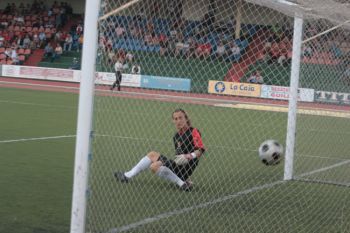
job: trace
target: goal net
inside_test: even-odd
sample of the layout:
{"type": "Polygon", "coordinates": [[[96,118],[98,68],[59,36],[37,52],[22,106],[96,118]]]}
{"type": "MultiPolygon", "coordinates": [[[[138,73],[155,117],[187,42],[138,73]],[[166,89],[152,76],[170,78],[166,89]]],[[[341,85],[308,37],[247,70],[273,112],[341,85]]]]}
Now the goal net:
{"type": "Polygon", "coordinates": [[[324,0],[289,1],[285,0],[215,0],[133,0],[101,0],[98,27],[98,43],[93,118],[93,135],[89,160],[89,168],[85,231],[91,233],[138,232],[317,232],[350,232],[350,145],[349,141],[350,123],[350,11],[348,1],[324,0]],[[155,152],[174,160],[179,146],[172,140],[176,130],[172,113],[179,108],[185,110],[193,126],[200,131],[205,151],[190,178],[192,190],[187,192],[161,175],[154,162],[144,170],[140,161],[155,152]],[[285,150],[284,157],[278,164],[266,166],[259,157],[258,148],[267,139],[277,140],[285,150]],[[117,172],[133,177],[122,183],[117,172]],[[120,89],[116,80],[122,72],[120,89]]]}

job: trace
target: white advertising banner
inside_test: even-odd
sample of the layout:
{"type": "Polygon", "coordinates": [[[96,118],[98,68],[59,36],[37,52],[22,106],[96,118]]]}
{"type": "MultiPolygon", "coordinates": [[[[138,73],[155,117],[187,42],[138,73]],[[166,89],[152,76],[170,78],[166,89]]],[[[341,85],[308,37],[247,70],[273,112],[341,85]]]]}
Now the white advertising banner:
{"type": "MultiPolygon", "coordinates": [[[[7,77],[23,78],[45,80],[59,81],[74,82],[80,82],[82,77],[81,76],[81,70],[61,69],[49,68],[26,66],[4,65],[2,67],[2,76],[7,77]]],[[[137,87],[141,87],[141,75],[137,74],[123,74],[121,86],[137,87]]],[[[115,80],[115,74],[106,72],[96,72],[95,81],[98,84],[112,85],[115,80]]]]}
{"type": "MultiPolygon", "coordinates": [[[[278,86],[266,85],[262,85],[261,88],[261,93],[260,97],[265,98],[273,99],[288,100],[289,98],[289,87],[278,86]]],[[[298,88],[298,99],[299,101],[310,102],[314,102],[314,89],[302,88],[298,88]]]]}
{"type": "Polygon", "coordinates": [[[7,65],[2,65],[2,76],[9,77],[20,77],[19,73],[20,67],[21,66],[7,65]]]}
{"type": "MultiPolygon", "coordinates": [[[[137,74],[124,74],[123,72],[122,77],[121,87],[122,86],[137,87],[141,87],[141,75],[137,74]]],[[[97,72],[96,75],[95,80],[96,84],[101,84],[110,85],[114,82],[116,78],[114,73],[102,72],[97,72]]]]}
{"type": "Polygon", "coordinates": [[[316,91],[315,96],[315,101],[318,102],[334,103],[339,104],[345,104],[349,105],[350,103],[350,93],[342,93],[334,92],[320,91],[316,91]]]}
{"type": "Polygon", "coordinates": [[[24,66],[20,66],[7,65],[3,66],[2,74],[3,76],[12,77],[25,78],[32,79],[51,80],[58,81],[79,82],[80,80],[75,79],[78,78],[74,74],[75,70],[63,69],[46,68],[40,67],[24,66]]]}

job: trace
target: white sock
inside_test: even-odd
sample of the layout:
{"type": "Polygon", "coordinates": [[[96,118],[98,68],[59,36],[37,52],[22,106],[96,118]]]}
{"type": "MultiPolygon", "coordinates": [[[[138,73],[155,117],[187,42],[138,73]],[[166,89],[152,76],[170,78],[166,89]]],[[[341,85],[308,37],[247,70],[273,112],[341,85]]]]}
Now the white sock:
{"type": "Polygon", "coordinates": [[[148,156],[145,156],[129,171],[123,174],[128,178],[131,178],[144,170],[150,167],[150,166],[152,162],[148,156]]]}
{"type": "Polygon", "coordinates": [[[180,179],[176,174],[167,167],[163,166],[161,166],[156,173],[158,176],[170,181],[177,184],[178,186],[182,186],[185,182],[180,179]]]}

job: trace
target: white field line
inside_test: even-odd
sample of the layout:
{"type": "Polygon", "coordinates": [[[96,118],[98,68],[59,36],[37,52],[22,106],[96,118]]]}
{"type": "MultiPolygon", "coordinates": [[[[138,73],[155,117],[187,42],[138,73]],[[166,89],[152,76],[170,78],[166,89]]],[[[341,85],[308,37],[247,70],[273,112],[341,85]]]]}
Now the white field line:
{"type": "Polygon", "coordinates": [[[64,135],[60,136],[54,136],[44,137],[28,138],[18,139],[8,140],[4,140],[0,141],[0,144],[7,143],[25,142],[30,141],[48,140],[55,139],[68,138],[72,138],[77,136],[75,135],[64,135]]]}
{"type": "MultiPolygon", "coordinates": [[[[119,228],[114,228],[108,231],[108,233],[115,233],[128,231],[147,224],[152,223],[159,220],[177,215],[183,214],[197,209],[205,208],[212,205],[234,199],[240,196],[249,194],[254,192],[273,187],[280,184],[286,183],[287,181],[282,180],[271,183],[259,186],[257,186],[229,195],[210,201],[195,205],[185,208],[164,213],[151,217],[123,226],[119,228]]],[[[350,163],[350,159],[336,164],[302,174],[295,178],[304,177],[310,175],[328,170],[334,168],[345,165],[350,163]]]]}
{"type": "Polygon", "coordinates": [[[0,100],[0,103],[5,103],[14,104],[25,105],[36,106],[47,107],[62,108],[73,109],[77,109],[77,107],[75,106],[58,105],[43,104],[27,102],[14,101],[8,100],[0,100]]]}
{"type": "MultiPolygon", "coordinates": [[[[1,83],[6,84],[12,84],[28,86],[36,86],[41,87],[56,88],[71,89],[75,90],[79,90],[79,87],[60,86],[58,85],[42,84],[29,83],[19,82],[4,81],[0,81],[0,85],[1,83]]],[[[43,80],[41,81],[45,81],[47,80],[43,80]]]]}

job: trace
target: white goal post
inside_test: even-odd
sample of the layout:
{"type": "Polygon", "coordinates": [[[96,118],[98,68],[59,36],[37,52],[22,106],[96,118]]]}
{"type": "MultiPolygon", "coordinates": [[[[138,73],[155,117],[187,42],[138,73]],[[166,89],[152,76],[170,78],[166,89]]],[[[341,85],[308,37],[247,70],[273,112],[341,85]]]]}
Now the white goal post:
{"type": "Polygon", "coordinates": [[[88,193],[88,162],[91,151],[90,150],[90,146],[92,134],[93,102],[94,93],[95,69],[97,49],[97,39],[98,33],[97,29],[98,15],[98,10],[100,7],[100,0],[87,0],[85,8],[84,29],[84,40],[82,56],[82,77],[80,85],[79,100],[77,127],[77,131],[74,166],[74,176],[72,201],[71,222],[70,233],[81,233],[85,232],[86,206],[86,201],[88,193]]]}

